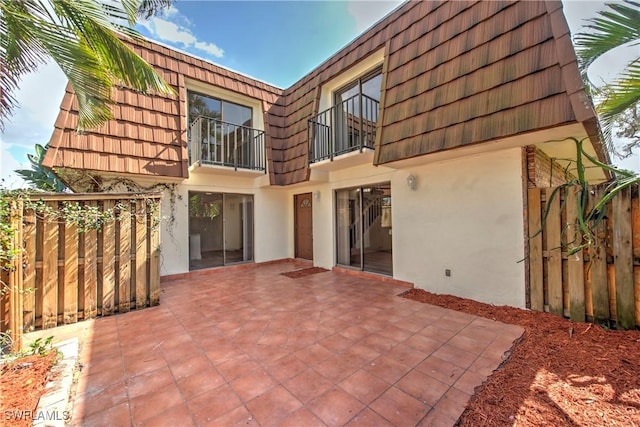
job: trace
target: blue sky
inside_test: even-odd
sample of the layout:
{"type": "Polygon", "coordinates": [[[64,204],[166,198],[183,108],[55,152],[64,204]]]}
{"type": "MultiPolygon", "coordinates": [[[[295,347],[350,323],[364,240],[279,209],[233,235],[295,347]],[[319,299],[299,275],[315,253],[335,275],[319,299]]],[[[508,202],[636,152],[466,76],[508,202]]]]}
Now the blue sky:
{"type": "MultiPolygon", "coordinates": [[[[177,0],[170,9],[138,25],[138,30],[145,36],[215,63],[281,87],[287,87],[314,68],[400,4],[398,0],[304,1],[193,1],[177,0]]],[[[26,77],[16,95],[21,107],[5,126],[5,131],[0,136],[0,178],[5,179],[4,186],[19,187],[23,182],[12,173],[14,169],[27,166],[26,154],[32,152],[36,143],[46,144],[51,135],[66,82],[65,77],[54,63],[26,77]]],[[[565,1],[564,8],[572,32],[576,32],[583,23],[583,19],[595,16],[595,11],[603,9],[604,1],[565,1]]],[[[595,78],[607,79],[626,62],[625,55],[616,54],[602,60],[595,73],[595,78]]],[[[624,162],[625,168],[640,169],[638,156],[624,162]]]]}

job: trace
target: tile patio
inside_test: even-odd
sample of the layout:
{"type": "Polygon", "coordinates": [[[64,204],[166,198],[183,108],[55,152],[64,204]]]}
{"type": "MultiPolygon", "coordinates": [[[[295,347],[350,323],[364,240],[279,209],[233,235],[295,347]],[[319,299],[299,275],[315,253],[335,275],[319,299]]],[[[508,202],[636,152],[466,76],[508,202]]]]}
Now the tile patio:
{"type": "Polygon", "coordinates": [[[331,271],[291,280],[279,273],[309,266],[296,261],[245,268],[233,268],[164,283],[159,307],[84,322],[29,335],[54,335],[58,341],[72,335],[81,338],[80,359],[81,367],[73,400],[72,425],[209,426],[267,426],[454,425],[474,391],[502,361],[505,353],[522,333],[522,328],[396,297],[405,288],[396,284],[331,271]]]}

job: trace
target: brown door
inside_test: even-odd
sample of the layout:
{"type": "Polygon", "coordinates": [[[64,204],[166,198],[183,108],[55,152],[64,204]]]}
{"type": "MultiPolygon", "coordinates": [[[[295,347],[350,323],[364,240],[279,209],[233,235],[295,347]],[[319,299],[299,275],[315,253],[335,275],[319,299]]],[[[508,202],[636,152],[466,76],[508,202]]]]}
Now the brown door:
{"type": "Polygon", "coordinates": [[[313,260],[312,207],[312,193],[305,193],[303,194],[295,195],[294,200],[295,206],[294,210],[295,218],[295,257],[304,259],[313,260]]]}

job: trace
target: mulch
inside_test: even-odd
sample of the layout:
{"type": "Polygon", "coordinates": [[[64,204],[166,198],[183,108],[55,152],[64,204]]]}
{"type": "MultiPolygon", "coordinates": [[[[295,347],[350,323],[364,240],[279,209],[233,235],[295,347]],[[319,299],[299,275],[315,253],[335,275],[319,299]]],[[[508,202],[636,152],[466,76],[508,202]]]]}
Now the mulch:
{"type": "Polygon", "coordinates": [[[330,270],[318,267],[311,267],[287,272],[280,273],[280,274],[290,278],[299,278],[311,275],[326,272],[330,270]]]}
{"type": "Polygon", "coordinates": [[[525,330],[522,339],[516,343],[507,361],[478,388],[459,421],[459,426],[473,426],[486,425],[495,426],[512,425],[516,426],[567,425],[594,426],[640,426],[640,331],[624,331],[606,330],[595,324],[575,322],[547,313],[526,310],[505,306],[495,306],[449,295],[437,295],[418,289],[412,289],[401,295],[410,299],[472,314],[506,323],[521,325],[525,330]]]}
{"type": "Polygon", "coordinates": [[[50,369],[56,363],[58,355],[57,351],[50,351],[45,356],[35,355],[20,358],[2,365],[0,380],[0,415],[2,422],[12,426],[29,426],[33,425],[33,420],[39,399],[44,392],[46,383],[50,380],[50,369]]]}

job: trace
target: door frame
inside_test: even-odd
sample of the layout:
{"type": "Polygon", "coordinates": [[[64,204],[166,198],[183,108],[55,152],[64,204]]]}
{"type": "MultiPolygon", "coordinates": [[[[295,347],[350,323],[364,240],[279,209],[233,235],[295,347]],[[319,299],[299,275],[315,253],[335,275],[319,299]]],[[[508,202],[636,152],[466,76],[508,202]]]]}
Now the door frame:
{"type": "MultiPolygon", "coordinates": [[[[298,200],[303,198],[303,196],[307,196],[311,203],[311,228],[313,231],[313,195],[310,191],[306,193],[294,194],[293,200],[294,208],[294,258],[300,258],[299,253],[298,241],[299,233],[298,220],[299,216],[298,212],[299,206],[298,200]]],[[[311,232],[310,237],[310,246],[311,256],[309,260],[313,261],[313,232],[311,232]]],[[[304,259],[309,259],[307,258],[301,258],[304,259]]]]}

